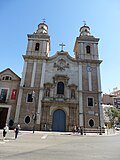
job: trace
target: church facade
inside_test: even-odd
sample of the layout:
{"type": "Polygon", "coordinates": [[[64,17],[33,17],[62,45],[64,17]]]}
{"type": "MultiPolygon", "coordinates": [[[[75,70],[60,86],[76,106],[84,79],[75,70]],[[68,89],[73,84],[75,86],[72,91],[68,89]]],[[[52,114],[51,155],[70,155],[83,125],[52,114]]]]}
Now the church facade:
{"type": "Polygon", "coordinates": [[[43,22],[38,25],[37,31],[32,34],[28,34],[28,43],[26,53],[23,57],[24,59],[24,64],[22,76],[19,89],[18,97],[14,122],[15,124],[20,123],[22,129],[33,130],[33,126],[35,130],[64,131],[71,131],[74,125],[79,126],[86,128],[93,129],[103,125],[103,117],[101,103],[101,91],[100,68],[101,60],[99,60],[98,45],[99,39],[91,35],[90,29],[87,25],[83,25],[80,29],[80,35],[76,39],[74,47],[74,57],[71,57],[68,52],[64,51],[64,46],[65,45],[61,44],[61,51],[57,51],[53,56],[49,56],[50,48],[50,37],[48,33],[48,26],[43,22]]]}

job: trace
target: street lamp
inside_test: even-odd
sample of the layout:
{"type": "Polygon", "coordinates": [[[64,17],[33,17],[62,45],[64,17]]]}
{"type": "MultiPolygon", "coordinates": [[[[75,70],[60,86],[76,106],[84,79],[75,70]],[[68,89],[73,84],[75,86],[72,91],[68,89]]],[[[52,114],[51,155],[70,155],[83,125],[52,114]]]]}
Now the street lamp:
{"type": "Polygon", "coordinates": [[[37,108],[36,104],[37,106],[36,100],[35,91],[33,91],[32,94],[32,98],[34,99],[34,103],[35,107],[34,113],[32,117],[34,122],[33,123],[33,132],[34,134],[36,125],[37,115],[37,108]]]}

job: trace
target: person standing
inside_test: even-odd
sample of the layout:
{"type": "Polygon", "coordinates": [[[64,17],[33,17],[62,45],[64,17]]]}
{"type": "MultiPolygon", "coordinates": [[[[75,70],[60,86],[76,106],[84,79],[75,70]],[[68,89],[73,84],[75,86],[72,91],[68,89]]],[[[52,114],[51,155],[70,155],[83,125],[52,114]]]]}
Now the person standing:
{"type": "Polygon", "coordinates": [[[80,127],[80,132],[82,136],[83,134],[83,129],[84,128],[80,127]]]}
{"type": "Polygon", "coordinates": [[[19,123],[18,125],[17,125],[19,130],[17,131],[20,132],[20,128],[21,130],[20,125],[19,123]]]}
{"type": "Polygon", "coordinates": [[[9,129],[8,125],[6,124],[4,128],[3,129],[3,140],[5,140],[6,135],[9,129]]]}
{"type": "Polygon", "coordinates": [[[19,132],[19,126],[17,124],[17,126],[14,131],[15,131],[15,138],[16,140],[19,132]]]}

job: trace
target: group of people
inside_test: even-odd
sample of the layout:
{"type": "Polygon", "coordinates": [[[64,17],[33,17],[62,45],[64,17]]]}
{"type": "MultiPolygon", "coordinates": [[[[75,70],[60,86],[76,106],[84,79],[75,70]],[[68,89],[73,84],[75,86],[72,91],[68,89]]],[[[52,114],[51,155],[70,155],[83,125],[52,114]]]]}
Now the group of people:
{"type": "Polygon", "coordinates": [[[81,127],[77,127],[76,124],[73,128],[73,133],[77,133],[83,135],[83,128],[81,127]]]}
{"type": "MultiPolygon", "coordinates": [[[[6,124],[4,128],[3,129],[3,139],[4,141],[7,133],[8,133],[9,129],[8,125],[6,124]]],[[[14,130],[15,134],[15,140],[17,138],[20,128],[20,124],[18,124],[15,128],[14,130]]]]}

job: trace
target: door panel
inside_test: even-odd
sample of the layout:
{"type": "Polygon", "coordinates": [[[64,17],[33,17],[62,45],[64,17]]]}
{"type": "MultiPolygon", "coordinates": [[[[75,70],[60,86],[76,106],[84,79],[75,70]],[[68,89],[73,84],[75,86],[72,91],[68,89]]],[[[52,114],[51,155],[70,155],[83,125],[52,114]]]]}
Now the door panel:
{"type": "Polygon", "coordinates": [[[6,121],[8,110],[8,108],[0,108],[0,129],[3,129],[4,125],[5,127],[6,121]]]}
{"type": "Polygon", "coordinates": [[[56,110],[55,112],[54,110],[53,117],[53,125],[52,130],[55,131],[65,131],[66,121],[66,115],[64,111],[62,110],[56,110]]]}

